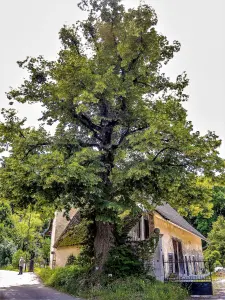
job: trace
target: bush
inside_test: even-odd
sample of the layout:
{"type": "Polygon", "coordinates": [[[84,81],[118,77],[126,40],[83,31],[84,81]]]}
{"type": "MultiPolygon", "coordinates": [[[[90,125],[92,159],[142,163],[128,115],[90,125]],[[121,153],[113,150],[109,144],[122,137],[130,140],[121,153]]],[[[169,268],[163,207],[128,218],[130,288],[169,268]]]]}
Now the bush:
{"type": "Polygon", "coordinates": [[[76,261],[76,257],[72,254],[69,256],[68,256],[66,264],[66,266],[74,265],[76,261]]]}
{"type": "Polygon", "coordinates": [[[2,268],[4,270],[13,271],[17,271],[18,269],[19,268],[15,268],[11,265],[8,265],[2,268]]]}
{"type": "Polygon", "coordinates": [[[110,256],[106,264],[105,271],[107,274],[111,274],[117,278],[129,276],[134,275],[143,274],[144,272],[144,267],[142,262],[140,261],[138,256],[134,253],[134,249],[129,245],[123,245],[116,247],[110,252],[110,256]]]}
{"type": "Polygon", "coordinates": [[[16,247],[12,242],[8,241],[2,241],[0,245],[0,267],[5,266],[6,266],[12,262],[13,253],[16,251],[16,247]]]}
{"type": "Polygon", "coordinates": [[[221,255],[219,251],[215,250],[211,251],[208,249],[204,252],[204,255],[205,259],[209,261],[210,263],[210,271],[213,272],[215,267],[217,266],[221,266],[220,259],[221,261],[221,255]]]}
{"type": "Polygon", "coordinates": [[[40,278],[42,280],[44,284],[49,285],[49,282],[48,282],[50,279],[52,275],[55,271],[55,269],[51,269],[48,267],[46,268],[35,268],[35,272],[40,278]]]}
{"type": "Polygon", "coordinates": [[[85,284],[86,282],[87,269],[78,267],[79,266],[68,266],[68,267],[52,269],[49,268],[37,269],[35,271],[39,276],[43,283],[49,286],[53,287],[57,289],[77,296],[85,284]]]}

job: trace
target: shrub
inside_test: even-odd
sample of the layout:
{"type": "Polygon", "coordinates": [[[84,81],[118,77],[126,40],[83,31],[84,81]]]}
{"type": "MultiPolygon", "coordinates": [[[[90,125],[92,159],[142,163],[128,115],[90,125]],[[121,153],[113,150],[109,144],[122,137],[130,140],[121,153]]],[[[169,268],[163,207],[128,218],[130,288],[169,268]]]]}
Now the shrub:
{"type": "Polygon", "coordinates": [[[45,268],[35,268],[35,272],[40,278],[42,280],[44,284],[49,285],[49,281],[52,275],[55,271],[54,269],[50,269],[49,267],[45,268]]]}
{"type": "Polygon", "coordinates": [[[86,282],[87,269],[78,267],[79,266],[70,266],[62,268],[61,267],[53,269],[47,268],[40,269],[40,268],[36,269],[35,271],[39,276],[43,283],[49,286],[53,287],[57,289],[74,295],[78,295],[79,291],[83,288],[86,282]]]}
{"type": "Polygon", "coordinates": [[[6,241],[1,242],[0,247],[0,267],[4,266],[8,266],[6,265],[11,264],[12,260],[13,254],[16,250],[16,246],[10,241],[6,241]]]}
{"type": "Polygon", "coordinates": [[[15,271],[19,268],[15,268],[11,265],[8,265],[4,267],[1,269],[11,271],[15,271]]]}
{"type": "Polygon", "coordinates": [[[122,277],[133,275],[143,274],[144,272],[144,268],[143,264],[139,259],[139,258],[135,253],[133,248],[129,245],[123,245],[116,247],[110,252],[110,256],[106,264],[105,271],[106,273],[111,274],[117,278],[122,277]]]}
{"type": "Polygon", "coordinates": [[[221,261],[221,255],[219,251],[215,250],[211,251],[208,249],[204,252],[204,255],[205,259],[209,261],[210,265],[210,271],[212,272],[216,266],[221,266],[220,259],[221,261]]]}
{"type": "Polygon", "coordinates": [[[67,259],[66,266],[74,265],[76,261],[76,257],[72,254],[70,255],[69,255],[67,259]]]}

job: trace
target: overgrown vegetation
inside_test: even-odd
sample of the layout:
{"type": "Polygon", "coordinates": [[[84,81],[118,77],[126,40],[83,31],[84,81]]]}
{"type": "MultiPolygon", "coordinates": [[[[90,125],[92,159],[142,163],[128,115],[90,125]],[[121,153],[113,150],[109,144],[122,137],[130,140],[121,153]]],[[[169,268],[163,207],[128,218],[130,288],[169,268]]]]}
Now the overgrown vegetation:
{"type": "Polygon", "coordinates": [[[71,294],[71,295],[83,297],[87,299],[106,300],[160,300],[164,299],[171,300],[184,300],[188,299],[188,293],[178,285],[174,284],[164,284],[155,280],[140,276],[138,277],[130,276],[125,278],[117,279],[113,277],[102,276],[101,282],[98,287],[89,285],[89,282],[91,282],[87,276],[87,270],[73,266],[69,266],[71,267],[59,268],[52,270],[48,269],[36,269],[37,273],[46,285],[53,287],[57,289],[71,294]]]}
{"type": "Polygon", "coordinates": [[[143,264],[137,254],[135,253],[133,248],[129,245],[122,245],[120,246],[115,248],[111,250],[109,258],[107,261],[105,268],[105,272],[109,274],[111,274],[116,278],[124,277],[134,275],[140,275],[144,273],[144,268],[143,264]]]}

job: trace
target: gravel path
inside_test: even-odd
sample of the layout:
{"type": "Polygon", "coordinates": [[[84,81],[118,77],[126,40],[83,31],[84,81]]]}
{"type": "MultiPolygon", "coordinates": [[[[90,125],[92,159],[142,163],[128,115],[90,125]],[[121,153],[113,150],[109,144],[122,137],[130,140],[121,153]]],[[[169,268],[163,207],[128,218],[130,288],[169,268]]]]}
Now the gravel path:
{"type": "Polygon", "coordinates": [[[82,300],[59,292],[49,288],[43,286],[35,275],[31,273],[25,273],[19,276],[17,272],[9,271],[0,271],[0,300],[58,300],[82,300]]]}

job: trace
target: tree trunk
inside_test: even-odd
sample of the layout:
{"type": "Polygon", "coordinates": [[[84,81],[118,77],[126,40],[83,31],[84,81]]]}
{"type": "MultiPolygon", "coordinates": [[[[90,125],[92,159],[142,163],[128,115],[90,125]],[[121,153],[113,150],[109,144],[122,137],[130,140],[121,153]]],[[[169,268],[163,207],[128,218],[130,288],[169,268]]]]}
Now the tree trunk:
{"type": "Polygon", "coordinates": [[[105,222],[98,221],[97,223],[96,221],[96,233],[94,241],[94,245],[95,259],[96,270],[100,271],[100,273],[103,269],[104,265],[108,258],[109,254],[109,253],[115,242],[114,233],[114,224],[105,222]]]}

